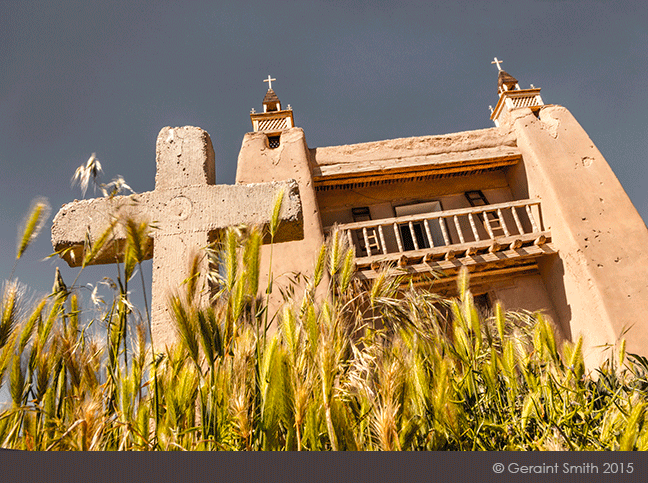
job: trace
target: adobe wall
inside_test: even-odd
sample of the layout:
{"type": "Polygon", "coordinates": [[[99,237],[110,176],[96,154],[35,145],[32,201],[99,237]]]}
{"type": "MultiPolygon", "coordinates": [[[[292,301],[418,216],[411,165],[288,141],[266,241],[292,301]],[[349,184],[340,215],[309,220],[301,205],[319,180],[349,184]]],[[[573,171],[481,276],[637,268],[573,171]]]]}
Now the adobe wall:
{"type": "Polygon", "coordinates": [[[402,169],[408,167],[420,168],[421,165],[432,164],[448,164],[456,161],[465,162],[472,160],[480,161],[492,157],[499,157],[507,155],[516,156],[518,152],[515,146],[515,137],[511,132],[498,128],[481,129],[441,135],[400,138],[347,145],[320,147],[310,150],[315,175],[335,176],[339,172],[349,171],[355,173],[394,168],[402,169]]]}
{"type": "Polygon", "coordinates": [[[443,176],[452,176],[460,174],[483,172],[512,165],[522,159],[512,134],[501,129],[493,128],[435,136],[425,136],[311,149],[311,156],[313,179],[318,189],[336,189],[342,186],[349,188],[353,186],[384,185],[386,180],[400,183],[415,179],[439,179],[443,176]]]}
{"type": "MultiPolygon", "coordinates": [[[[303,240],[275,244],[271,247],[265,244],[261,249],[261,261],[260,286],[263,290],[267,286],[269,263],[272,250],[272,272],[275,285],[270,305],[271,310],[275,310],[282,304],[278,286],[284,286],[294,272],[308,273],[312,271],[319,250],[324,241],[324,236],[309,163],[309,152],[303,131],[300,127],[282,131],[279,148],[269,149],[267,135],[261,132],[247,133],[244,137],[238,159],[236,178],[236,184],[244,184],[295,179],[298,184],[302,204],[304,236],[303,240]]],[[[268,206],[270,213],[273,206],[268,206]]]]}
{"type": "Polygon", "coordinates": [[[603,156],[568,110],[560,106],[543,106],[537,118],[528,108],[511,111],[509,122],[517,137],[517,145],[523,157],[523,163],[509,171],[509,181],[515,197],[541,197],[544,221],[559,252],[558,256],[546,257],[539,262],[540,273],[560,320],[572,339],[582,335],[587,349],[586,360],[591,367],[606,356],[597,346],[615,343],[629,327],[633,326],[626,336],[628,351],[646,354],[648,346],[648,333],[645,320],[645,311],[648,306],[648,279],[645,274],[648,263],[648,230],[603,156]]]}
{"type": "MultiPolygon", "coordinates": [[[[496,283],[488,292],[492,300],[499,300],[505,310],[518,311],[540,312],[555,324],[558,319],[557,313],[542,278],[539,274],[531,274],[529,275],[517,276],[496,283]]],[[[563,329],[556,323],[556,334],[559,341],[567,339],[567,335],[563,329]]]]}

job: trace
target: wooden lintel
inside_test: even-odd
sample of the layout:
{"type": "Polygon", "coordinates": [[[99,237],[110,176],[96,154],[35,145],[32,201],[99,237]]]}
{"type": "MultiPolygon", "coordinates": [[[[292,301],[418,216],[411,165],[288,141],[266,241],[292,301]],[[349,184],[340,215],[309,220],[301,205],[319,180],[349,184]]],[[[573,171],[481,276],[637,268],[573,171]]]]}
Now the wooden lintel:
{"type": "MultiPolygon", "coordinates": [[[[502,268],[479,272],[472,272],[470,275],[470,281],[471,289],[476,285],[483,284],[489,280],[497,279],[509,275],[520,275],[534,273],[538,270],[537,263],[527,265],[502,268]]],[[[443,294],[449,292],[452,294],[456,293],[456,274],[452,274],[455,276],[449,276],[442,279],[433,281],[431,285],[430,280],[417,280],[412,282],[414,286],[425,286],[429,287],[436,292],[443,294]]]]}

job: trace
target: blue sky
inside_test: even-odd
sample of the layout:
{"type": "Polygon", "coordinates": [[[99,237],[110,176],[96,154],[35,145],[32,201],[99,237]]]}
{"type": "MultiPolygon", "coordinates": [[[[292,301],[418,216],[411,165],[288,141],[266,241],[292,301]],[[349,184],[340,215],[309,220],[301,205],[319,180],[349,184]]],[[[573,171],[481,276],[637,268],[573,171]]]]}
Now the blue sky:
{"type": "MultiPolygon", "coordinates": [[[[574,114],[611,165],[644,220],[648,219],[648,96],[648,10],[643,2],[571,1],[412,2],[362,1],[204,2],[135,1],[125,2],[48,2],[0,0],[0,279],[8,279],[15,255],[17,230],[34,197],[47,196],[55,212],[64,203],[82,196],[69,182],[74,170],[95,151],[104,168],[103,183],[120,174],[136,192],[154,189],[156,135],[163,126],[200,125],[211,134],[216,153],[217,183],[233,183],[241,139],[251,128],[248,111],[259,108],[267,85],[261,81],[270,74],[277,79],[272,85],[284,105],[292,104],[297,125],[303,128],[310,148],[401,137],[438,134],[491,127],[488,106],[496,104],[496,68],[490,63],[495,55],[504,61],[502,68],[519,79],[522,86],[541,86],[544,102],[564,105],[574,114]]],[[[77,273],[58,260],[41,260],[52,251],[48,236],[50,223],[19,264],[15,275],[39,293],[50,289],[56,265],[68,283],[77,273]]],[[[81,279],[81,284],[116,275],[115,267],[91,267],[81,279]]]]}

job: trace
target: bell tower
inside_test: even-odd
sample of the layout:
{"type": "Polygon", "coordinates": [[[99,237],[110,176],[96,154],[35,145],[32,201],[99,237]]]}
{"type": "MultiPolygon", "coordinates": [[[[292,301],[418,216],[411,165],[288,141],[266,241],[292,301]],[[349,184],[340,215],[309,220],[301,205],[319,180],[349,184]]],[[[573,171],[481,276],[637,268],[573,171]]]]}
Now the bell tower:
{"type": "Polygon", "coordinates": [[[268,83],[268,90],[263,100],[263,112],[258,113],[252,108],[250,115],[254,132],[262,132],[268,135],[268,139],[269,147],[274,149],[280,146],[280,136],[282,131],[294,127],[294,121],[292,109],[289,104],[287,110],[282,110],[280,100],[272,88],[272,81],[277,81],[269,75],[267,79],[263,81],[268,83]]]}
{"type": "Polygon", "coordinates": [[[501,118],[506,117],[511,110],[524,107],[529,108],[536,113],[544,104],[540,95],[540,88],[535,88],[532,84],[530,89],[521,89],[517,79],[503,70],[502,70],[499,64],[503,62],[495,57],[492,63],[496,65],[498,69],[498,89],[499,99],[495,108],[491,110],[491,120],[499,127],[501,118]]]}
{"type": "Polygon", "coordinates": [[[644,223],[607,162],[583,128],[564,106],[542,103],[538,88],[520,89],[516,79],[499,69],[498,85],[499,99],[490,119],[513,134],[522,158],[521,162],[510,168],[507,177],[513,196],[520,198],[541,199],[543,220],[547,229],[551,230],[552,242],[558,249],[558,253],[538,260],[539,272],[549,296],[553,301],[561,327],[572,340],[583,337],[584,356],[590,368],[601,363],[604,353],[600,348],[626,337],[628,353],[644,353],[648,344],[648,331],[640,324],[648,302],[648,284],[644,270],[648,263],[648,232],[644,223]]]}

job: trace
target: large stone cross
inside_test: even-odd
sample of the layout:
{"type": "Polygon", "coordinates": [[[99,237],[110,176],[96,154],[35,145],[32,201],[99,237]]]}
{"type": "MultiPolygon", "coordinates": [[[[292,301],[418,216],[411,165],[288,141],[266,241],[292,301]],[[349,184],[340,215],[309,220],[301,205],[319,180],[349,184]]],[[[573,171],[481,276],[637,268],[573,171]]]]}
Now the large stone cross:
{"type": "MultiPolygon", "coordinates": [[[[164,128],[158,136],[156,148],[157,168],[154,191],[134,195],[76,201],[64,205],[54,219],[52,230],[52,243],[55,251],[66,250],[60,254],[70,266],[82,265],[85,240],[96,241],[106,229],[117,214],[147,221],[156,227],[150,231],[147,250],[148,258],[153,258],[152,308],[152,333],[158,348],[174,339],[174,328],[167,302],[170,293],[179,288],[188,275],[189,264],[195,254],[215,239],[215,233],[229,226],[242,224],[264,226],[269,223],[273,204],[279,192],[284,190],[279,229],[274,241],[278,242],[303,239],[303,218],[297,183],[293,181],[242,185],[215,185],[214,151],[208,134],[201,129],[193,127],[164,128]]],[[[112,263],[122,259],[126,231],[118,225],[110,243],[92,263],[112,263]]],[[[202,260],[201,273],[206,273],[208,261],[202,260]]],[[[203,291],[203,300],[207,299],[209,291],[203,291]]]]}

